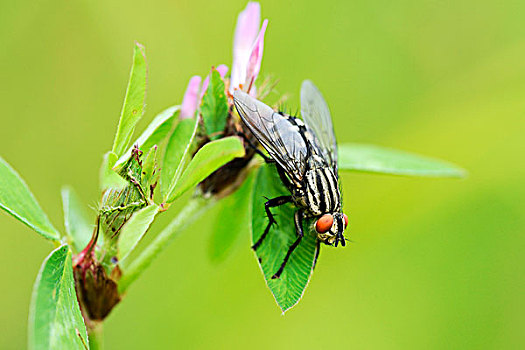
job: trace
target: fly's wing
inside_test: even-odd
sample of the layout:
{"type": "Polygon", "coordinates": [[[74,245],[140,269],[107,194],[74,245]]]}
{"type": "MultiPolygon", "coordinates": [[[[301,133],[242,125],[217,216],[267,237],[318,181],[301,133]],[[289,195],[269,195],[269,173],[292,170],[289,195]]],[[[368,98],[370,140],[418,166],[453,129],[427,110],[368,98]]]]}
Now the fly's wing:
{"type": "Polygon", "coordinates": [[[321,93],[315,85],[310,80],[306,80],[302,83],[301,90],[301,114],[307,127],[316,135],[316,140],[324,155],[336,174],[338,169],[337,162],[337,147],[336,140],[331,117],[328,107],[321,93]]]}
{"type": "Polygon", "coordinates": [[[252,132],[274,160],[285,170],[288,175],[294,182],[301,183],[306,170],[306,159],[308,155],[308,148],[296,125],[293,125],[288,119],[277,113],[270,107],[239,90],[236,90],[233,95],[236,108],[243,121],[252,132]]]}

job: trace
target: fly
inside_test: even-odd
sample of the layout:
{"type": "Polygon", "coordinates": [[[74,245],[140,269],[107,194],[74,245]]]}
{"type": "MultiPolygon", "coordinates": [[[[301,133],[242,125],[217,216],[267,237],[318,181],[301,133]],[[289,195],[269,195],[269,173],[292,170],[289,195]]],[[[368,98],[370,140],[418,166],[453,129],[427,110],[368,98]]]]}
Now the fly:
{"type": "Polygon", "coordinates": [[[315,227],[317,234],[317,247],[315,260],[317,260],[321,243],[337,247],[339,243],[345,247],[344,231],[348,225],[348,216],[342,213],[342,206],[337,163],[337,146],[329,109],[321,93],[313,83],[307,80],[303,82],[301,89],[301,114],[304,120],[279,112],[239,90],[235,91],[233,95],[235,106],[242,120],[269,154],[270,158],[263,156],[267,162],[274,162],[282,182],[291,194],[270,199],[265,204],[265,209],[269,222],[262,235],[252,247],[255,251],[261,245],[275,221],[270,209],[288,203],[293,203],[297,208],[294,217],[297,238],[289,248],[279,269],[272,277],[272,279],[280,277],[291,255],[304,236],[302,223],[305,218],[316,218],[315,227]]]}

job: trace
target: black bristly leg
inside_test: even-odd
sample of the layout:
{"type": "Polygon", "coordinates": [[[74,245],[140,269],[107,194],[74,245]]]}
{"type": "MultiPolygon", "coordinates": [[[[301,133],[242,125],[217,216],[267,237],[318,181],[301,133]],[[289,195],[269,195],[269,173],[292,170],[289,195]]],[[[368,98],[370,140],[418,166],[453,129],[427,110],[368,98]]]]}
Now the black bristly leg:
{"type": "Polygon", "coordinates": [[[279,269],[272,277],[272,279],[276,279],[280,277],[291,255],[296,248],[298,246],[304,235],[302,226],[303,216],[303,209],[299,209],[295,214],[295,224],[296,228],[297,238],[294,243],[290,246],[286,255],[279,269]]]}
{"type": "Polygon", "coordinates": [[[245,134],[241,132],[237,132],[237,135],[241,137],[256,153],[264,159],[265,163],[275,163],[275,160],[271,158],[266,155],[255,145],[253,143],[245,134]]]}
{"type": "MultiPolygon", "coordinates": [[[[277,163],[276,164],[276,168],[279,176],[284,185],[289,189],[293,189],[294,185],[289,179],[286,175],[286,171],[277,163]]],[[[290,190],[292,192],[293,194],[292,190],[290,190]]]]}
{"type": "Polygon", "coordinates": [[[316,249],[312,270],[315,269],[316,265],[320,252],[321,245],[321,241],[318,239],[317,238],[316,249]]]}
{"type": "Polygon", "coordinates": [[[269,200],[265,204],[265,209],[268,219],[269,217],[269,222],[264,232],[254,245],[252,247],[253,250],[256,250],[260,245],[267,235],[269,231],[272,224],[276,222],[269,208],[280,206],[284,204],[292,201],[292,196],[280,196],[269,200]]]}

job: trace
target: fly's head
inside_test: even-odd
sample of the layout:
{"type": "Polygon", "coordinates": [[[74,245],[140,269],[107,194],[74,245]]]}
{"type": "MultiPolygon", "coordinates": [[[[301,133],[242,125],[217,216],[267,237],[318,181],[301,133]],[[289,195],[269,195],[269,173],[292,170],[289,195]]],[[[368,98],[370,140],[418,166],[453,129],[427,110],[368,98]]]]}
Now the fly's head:
{"type": "Polygon", "coordinates": [[[342,246],[345,246],[345,238],[343,234],[344,231],[348,225],[348,219],[347,215],[342,213],[337,212],[335,213],[330,213],[322,215],[315,223],[315,228],[317,233],[318,239],[322,241],[323,243],[337,247],[340,241],[342,246]]]}

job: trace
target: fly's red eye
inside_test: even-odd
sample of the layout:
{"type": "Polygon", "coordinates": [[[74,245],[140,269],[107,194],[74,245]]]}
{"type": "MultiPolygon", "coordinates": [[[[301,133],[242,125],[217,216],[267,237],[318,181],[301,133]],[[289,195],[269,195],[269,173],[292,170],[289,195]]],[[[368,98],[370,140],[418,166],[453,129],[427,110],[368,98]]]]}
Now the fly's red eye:
{"type": "Polygon", "coordinates": [[[316,231],[319,233],[324,233],[328,231],[332,226],[333,222],[333,216],[329,214],[326,214],[317,220],[316,225],[316,231]]]}
{"type": "Polygon", "coordinates": [[[349,220],[347,215],[345,214],[343,214],[343,216],[345,223],[345,228],[348,226],[349,220]]]}

